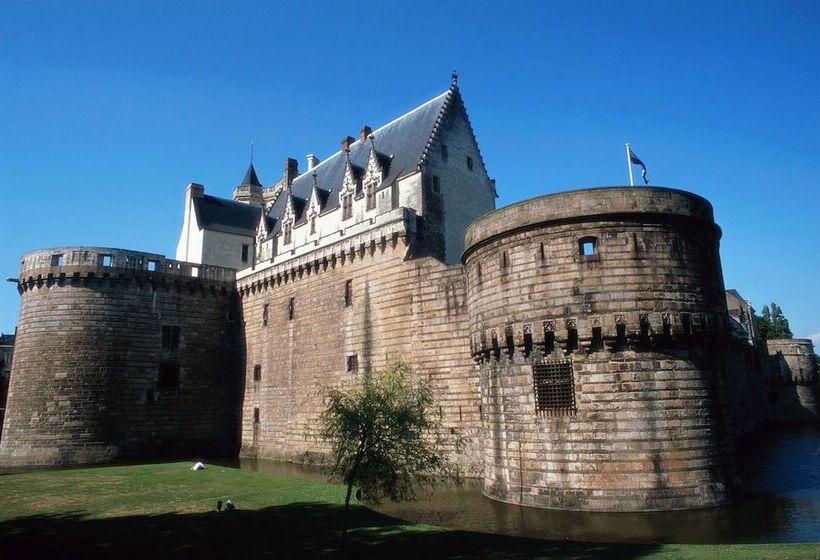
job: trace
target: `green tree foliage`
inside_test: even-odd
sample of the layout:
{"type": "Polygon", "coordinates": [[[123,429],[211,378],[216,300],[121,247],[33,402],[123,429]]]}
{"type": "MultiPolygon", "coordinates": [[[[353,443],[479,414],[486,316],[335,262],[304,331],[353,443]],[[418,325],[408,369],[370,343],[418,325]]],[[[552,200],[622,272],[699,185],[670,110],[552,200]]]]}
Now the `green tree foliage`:
{"type": "Polygon", "coordinates": [[[793,335],[790,329],[788,320],[784,316],[781,307],[774,303],[771,303],[771,307],[764,305],[760,316],[755,315],[754,320],[755,329],[759,337],[765,340],[772,339],[792,339],[793,335]]]}
{"type": "MultiPolygon", "coordinates": [[[[385,371],[363,376],[350,386],[326,390],[327,405],[321,417],[321,436],[331,444],[331,462],[329,475],[347,485],[342,542],[343,550],[347,532],[349,504],[354,485],[368,500],[378,503],[383,497],[395,501],[413,499],[419,483],[432,483],[435,479],[458,479],[458,468],[447,460],[444,450],[449,438],[444,435],[438,414],[433,409],[433,396],[428,383],[414,382],[410,366],[403,362],[395,362],[385,371]]],[[[459,447],[457,437],[452,443],[459,447]]]]}

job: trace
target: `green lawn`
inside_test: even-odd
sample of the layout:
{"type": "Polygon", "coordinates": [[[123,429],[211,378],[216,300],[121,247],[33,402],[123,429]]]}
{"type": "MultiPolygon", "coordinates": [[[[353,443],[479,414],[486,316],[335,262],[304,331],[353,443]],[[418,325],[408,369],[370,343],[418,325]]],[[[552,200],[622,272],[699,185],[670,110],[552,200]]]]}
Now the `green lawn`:
{"type": "MultiPolygon", "coordinates": [[[[183,558],[261,558],[338,557],[337,548],[344,494],[342,486],[211,465],[205,471],[191,472],[188,463],[155,464],[58,470],[0,475],[0,558],[183,558]],[[235,512],[215,512],[215,501],[229,497],[239,505],[235,512]]],[[[547,541],[449,530],[395,520],[357,505],[352,508],[349,556],[359,558],[484,558],[608,558],[697,559],[706,558],[771,559],[820,558],[819,545],[627,545],[547,541]]]]}

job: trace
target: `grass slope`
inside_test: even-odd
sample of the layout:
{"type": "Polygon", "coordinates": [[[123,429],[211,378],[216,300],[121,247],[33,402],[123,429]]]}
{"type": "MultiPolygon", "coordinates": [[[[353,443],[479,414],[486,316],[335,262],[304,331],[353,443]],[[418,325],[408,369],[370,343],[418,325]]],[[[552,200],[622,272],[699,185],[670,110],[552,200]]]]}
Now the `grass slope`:
{"type": "MultiPolygon", "coordinates": [[[[189,471],[189,463],[164,463],[128,466],[109,466],[0,475],[0,558],[256,558],[339,557],[336,549],[342,518],[344,491],[342,486],[216,466],[197,472],[189,471]],[[230,497],[239,505],[235,512],[215,512],[215,501],[230,497]]],[[[706,558],[779,559],[820,558],[818,545],[628,545],[547,541],[449,530],[392,519],[357,505],[351,508],[350,558],[503,558],[608,559],[613,558],[698,559],[706,558]]]]}

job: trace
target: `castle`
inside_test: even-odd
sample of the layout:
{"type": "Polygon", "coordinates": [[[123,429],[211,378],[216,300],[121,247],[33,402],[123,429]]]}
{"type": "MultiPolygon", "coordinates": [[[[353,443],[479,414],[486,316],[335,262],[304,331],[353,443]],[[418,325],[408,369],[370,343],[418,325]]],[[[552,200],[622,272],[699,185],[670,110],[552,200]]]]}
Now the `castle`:
{"type": "Polygon", "coordinates": [[[338,152],[322,161],[311,155],[302,174],[295,160],[286,159],[281,179],[265,188],[252,164],[230,200],[206,195],[203,185],[188,185],[176,258],[120,249],[69,247],[32,251],[22,257],[18,285],[22,300],[7,407],[0,443],[1,465],[69,465],[170,454],[226,454],[303,461],[320,460],[327,447],[316,435],[324,386],[340,384],[401,358],[432,383],[442,423],[464,437],[465,447],[447,451],[468,473],[482,477],[487,496],[529,506],[602,511],[640,511],[697,508],[726,503],[735,484],[733,449],[738,437],[771,420],[815,420],[817,375],[810,341],[771,341],[767,351],[750,332],[750,310],[725,295],[719,255],[720,231],[707,200],[685,191],[655,187],[592,188],[543,196],[495,210],[496,186],[487,173],[456,80],[445,92],[376,130],[363,126],[358,139],[345,137],[338,152]]]}

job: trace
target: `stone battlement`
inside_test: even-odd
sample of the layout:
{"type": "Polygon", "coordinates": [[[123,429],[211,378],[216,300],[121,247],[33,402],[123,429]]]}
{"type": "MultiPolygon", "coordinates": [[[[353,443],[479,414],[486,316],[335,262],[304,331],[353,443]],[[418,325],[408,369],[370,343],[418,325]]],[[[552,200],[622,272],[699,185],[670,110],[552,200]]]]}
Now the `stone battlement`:
{"type": "Polygon", "coordinates": [[[129,276],[165,278],[170,277],[177,280],[192,279],[204,280],[220,284],[231,285],[235,282],[236,270],[216,266],[197,264],[168,259],[164,255],[113,248],[95,247],[61,247],[33,251],[25,254],[22,258],[18,280],[20,291],[44,284],[75,279],[102,278],[121,278],[129,276]]]}
{"type": "Polygon", "coordinates": [[[642,222],[649,223],[653,221],[652,215],[661,216],[667,221],[676,217],[692,219],[703,223],[719,233],[720,229],[714,222],[712,205],[705,199],[688,191],[659,187],[595,187],[545,195],[513,204],[486,214],[472,223],[466,231],[463,261],[479,246],[499,235],[507,235],[536,227],[594,221],[598,219],[621,219],[626,216],[639,214],[642,222]]]}
{"type": "Polygon", "coordinates": [[[561,318],[509,324],[501,328],[486,329],[471,338],[471,352],[477,362],[520,353],[526,357],[535,352],[541,355],[604,352],[666,350],[677,348],[689,350],[712,347],[726,335],[725,318],[710,313],[636,312],[604,316],[561,318]]]}
{"type": "Polygon", "coordinates": [[[237,274],[237,285],[240,296],[245,296],[250,292],[291,281],[306,275],[336,267],[374,253],[378,250],[383,252],[388,245],[394,248],[400,240],[405,244],[409,243],[409,238],[416,235],[416,214],[412,209],[400,208],[393,212],[392,218],[379,226],[348,237],[343,238],[332,244],[321,247],[311,252],[295,256],[287,261],[275,264],[268,263],[244,270],[237,274]]]}

